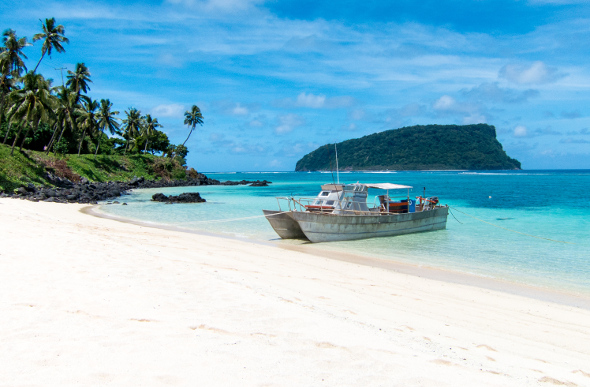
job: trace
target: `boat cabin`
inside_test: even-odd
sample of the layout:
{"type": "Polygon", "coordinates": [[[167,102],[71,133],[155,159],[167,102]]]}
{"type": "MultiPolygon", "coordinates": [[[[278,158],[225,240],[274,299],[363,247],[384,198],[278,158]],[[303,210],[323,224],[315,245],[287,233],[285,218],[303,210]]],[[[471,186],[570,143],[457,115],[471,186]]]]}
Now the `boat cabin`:
{"type": "Polygon", "coordinates": [[[415,212],[415,201],[409,197],[409,190],[413,187],[388,183],[378,184],[364,184],[356,183],[354,184],[326,184],[321,186],[322,190],[313,201],[311,204],[305,205],[305,210],[309,212],[325,212],[337,214],[373,212],[390,213],[400,213],[415,212]],[[369,207],[367,201],[369,188],[385,190],[385,194],[377,196],[378,202],[373,203],[373,207],[369,207]],[[408,193],[406,197],[396,199],[389,196],[389,190],[399,190],[401,189],[407,189],[408,193]]]}

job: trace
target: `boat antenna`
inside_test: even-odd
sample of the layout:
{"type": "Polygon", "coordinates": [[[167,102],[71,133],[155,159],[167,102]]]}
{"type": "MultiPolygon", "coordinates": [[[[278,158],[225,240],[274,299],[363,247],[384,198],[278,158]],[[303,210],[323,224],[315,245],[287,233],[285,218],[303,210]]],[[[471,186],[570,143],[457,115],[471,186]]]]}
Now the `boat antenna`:
{"type": "Polygon", "coordinates": [[[339,179],[339,171],[338,160],[337,149],[337,145],[335,142],[334,147],[335,145],[336,162],[336,167],[337,179],[337,183],[340,184],[339,179]]]}
{"type": "Polygon", "coordinates": [[[334,171],[332,161],[330,161],[330,169],[332,177],[332,180],[335,185],[336,183],[334,179],[334,171]]]}

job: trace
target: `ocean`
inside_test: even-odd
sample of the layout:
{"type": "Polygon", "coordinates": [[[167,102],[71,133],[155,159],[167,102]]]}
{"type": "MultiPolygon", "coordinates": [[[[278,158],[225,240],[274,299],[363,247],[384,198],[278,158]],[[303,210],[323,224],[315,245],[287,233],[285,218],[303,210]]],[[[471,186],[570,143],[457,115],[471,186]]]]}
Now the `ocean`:
{"type": "MultiPolygon", "coordinates": [[[[438,196],[441,202],[451,207],[446,230],[400,236],[353,241],[316,244],[311,247],[338,253],[342,252],[394,261],[417,266],[442,269],[534,287],[588,296],[590,291],[590,170],[536,170],[531,171],[484,171],[356,172],[325,173],[277,172],[204,173],[209,177],[220,180],[267,180],[273,182],[267,187],[233,186],[202,186],[135,190],[117,200],[127,206],[103,203],[98,210],[106,214],[149,223],[266,242],[289,245],[306,243],[301,241],[280,240],[261,213],[263,209],[278,209],[276,196],[315,197],[321,185],[338,180],[342,183],[393,183],[413,186],[412,195],[438,196]],[[170,205],[150,201],[151,196],[158,192],[173,196],[185,192],[199,192],[207,203],[170,205]]],[[[370,190],[369,203],[377,192],[370,190]]]]}

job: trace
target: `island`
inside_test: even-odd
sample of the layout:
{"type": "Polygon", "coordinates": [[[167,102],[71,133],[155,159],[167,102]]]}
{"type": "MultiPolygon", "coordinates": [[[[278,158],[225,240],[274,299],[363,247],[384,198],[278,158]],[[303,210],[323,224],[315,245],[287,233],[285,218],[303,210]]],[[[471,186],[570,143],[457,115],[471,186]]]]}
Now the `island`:
{"type": "MultiPolygon", "coordinates": [[[[508,156],[497,139],[495,127],[487,124],[474,124],[472,125],[420,125],[390,130],[344,141],[336,144],[339,168],[343,170],[507,170],[522,169],[519,161],[508,156]]],[[[297,162],[295,171],[326,171],[336,169],[336,150],[334,144],[326,144],[306,155],[297,162]]]]}

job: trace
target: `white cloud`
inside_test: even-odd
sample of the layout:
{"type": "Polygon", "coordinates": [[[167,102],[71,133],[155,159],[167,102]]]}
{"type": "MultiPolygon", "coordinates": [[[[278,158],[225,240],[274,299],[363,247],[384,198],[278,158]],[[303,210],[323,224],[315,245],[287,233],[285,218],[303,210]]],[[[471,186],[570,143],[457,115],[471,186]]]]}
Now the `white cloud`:
{"type": "Polygon", "coordinates": [[[484,115],[477,113],[472,113],[472,114],[463,118],[463,124],[465,125],[482,123],[486,123],[487,121],[486,117],[484,115]]]}
{"type": "Polygon", "coordinates": [[[366,115],[366,113],[364,109],[354,109],[348,113],[348,117],[353,120],[358,120],[356,121],[363,119],[366,115]]]}
{"type": "Polygon", "coordinates": [[[282,167],[283,165],[284,164],[280,161],[276,159],[272,160],[271,160],[269,164],[270,167],[275,168],[282,167]]]}
{"type": "Polygon", "coordinates": [[[253,119],[253,120],[249,122],[249,126],[257,128],[265,126],[264,125],[264,124],[261,120],[257,119],[253,119]]]}
{"type": "Polygon", "coordinates": [[[285,134],[290,132],[296,127],[304,125],[305,121],[299,116],[295,114],[289,114],[283,115],[278,117],[279,123],[275,130],[276,134],[285,134]]]}
{"type": "Polygon", "coordinates": [[[536,61],[529,66],[518,64],[508,64],[501,68],[499,72],[499,77],[504,78],[512,82],[520,84],[543,84],[553,82],[566,75],[558,72],[557,68],[546,66],[542,61],[536,61]]]}
{"type": "Polygon", "coordinates": [[[181,68],[183,65],[183,58],[173,55],[169,53],[165,53],[157,57],[157,62],[168,67],[181,68]]]}
{"type": "Polygon", "coordinates": [[[519,126],[516,126],[513,133],[514,137],[526,137],[527,135],[527,130],[526,126],[521,125],[517,125],[519,126]]]}
{"type": "Polygon", "coordinates": [[[316,108],[321,108],[324,106],[326,99],[326,95],[320,95],[308,94],[304,93],[299,94],[296,101],[296,106],[303,107],[316,108]]]}
{"type": "Polygon", "coordinates": [[[248,108],[241,106],[242,105],[238,102],[232,110],[232,114],[235,115],[248,115],[249,113],[249,112],[248,108]]]}
{"type": "Polygon", "coordinates": [[[444,95],[438,99],[433,105],[434,110],[446,111],[453,110],[456,106],[456,101],[453,97],[446,95],[444,95]]]}
{"type": "Polygon", "coordinates": [[[213,11],[217,11],[234,12],[246,10],[262,2],[261,0],[167,0],[167,2],[176,5],[178,5],[193,9],[198,8],[202,10],[213,11]]]}
{"type": "Polygon", "coordinates": [[[179,104],[162,104],[155,107],[151,109],[151,114],[155,117],[182,117],[184,113],[184,106],[179,104]]]}

